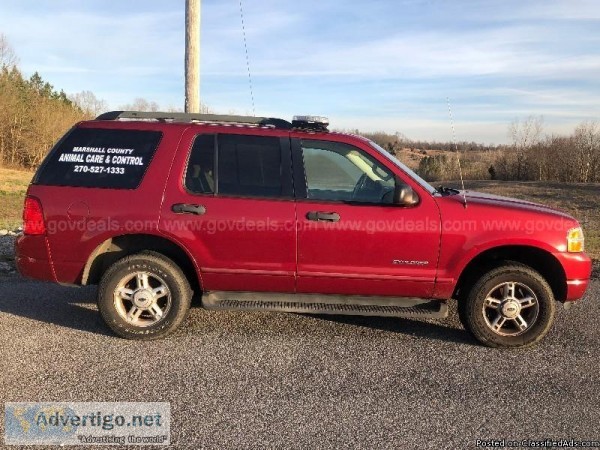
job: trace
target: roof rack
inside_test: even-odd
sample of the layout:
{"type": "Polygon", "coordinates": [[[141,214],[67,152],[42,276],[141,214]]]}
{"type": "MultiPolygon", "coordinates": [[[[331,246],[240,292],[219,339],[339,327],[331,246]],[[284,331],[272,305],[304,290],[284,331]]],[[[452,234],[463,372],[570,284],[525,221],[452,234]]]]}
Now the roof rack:
{"type": "Polygon", "coordinates": [[[286,120],[275,118],[271,118],[248,116],[204,114],[169,112],[154,112],[132,111],[111,111],[98,115],[95,120],[143,119],[148,120],[183,122],[223,123],[250,125],[271,127],[288,130],[292,128],[292,124],[286,120]]]}

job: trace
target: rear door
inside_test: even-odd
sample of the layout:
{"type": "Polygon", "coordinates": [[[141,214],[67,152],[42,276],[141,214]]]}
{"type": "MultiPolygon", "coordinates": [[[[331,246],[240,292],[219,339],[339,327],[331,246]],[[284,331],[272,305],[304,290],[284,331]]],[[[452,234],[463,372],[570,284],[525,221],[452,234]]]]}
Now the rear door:
{"type": "Polygon", "coordinates": [[[438,208],[431,196],[410,183],[410,178],[374,150],[367,151],[367,144],[358,139],[354,145],[327,140],[320,140],[300,133],[292,140],[297,197],[298,239],[298,268],[297,291],[333,294],[364,295],[385,295],[427,297],[433,293],[440,240],[440,218],[438,208]],[[420,202],[417,206],[403,207],[392,203],[396,183],[410,184],[420,194],[420,202]]]}
{"type": "Polygon", "coordinates": [[[294,292],[296,263],[295,222],[295,206],[293,198],[289,133],[283,131],[246,128],[235,129],[225,128],[214,127],[192,127],[184,133],[168,184],[161,213],[160,228],[162,232],[188,249],[199,265],[203,290],[294,292]]]}

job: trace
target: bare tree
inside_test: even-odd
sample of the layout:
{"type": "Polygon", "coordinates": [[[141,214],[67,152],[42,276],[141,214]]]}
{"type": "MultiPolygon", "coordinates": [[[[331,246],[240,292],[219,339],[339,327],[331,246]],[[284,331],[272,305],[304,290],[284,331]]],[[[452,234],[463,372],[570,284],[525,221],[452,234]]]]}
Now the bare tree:
{"type": "MultiPolygon", "coordinates": [[[[210,108],[202,103],[200,103],[199,112],[199,113],[204,114],[215,114],[215,112],[210,108]]],[[[176,107],[171,105],[164,109],[164,111],[169,112],[176,112],[180,113],[184,112],[184,109],[180,107],[176,107]]]]}
{"type": "Polygon", "coordinates": [[[106,101],[97,98],[93,92],[84,90],[78,93],[69,96],[69,99],[79,107],[85,113],[91,117],[97,117],[100,113],[105,112],[108,108],[106,101]]]}
{"type": "MultiPolygon", "coordinates": [[[[143,111],[154,112],[158,111],[173,112],[185,112],[181,107],[176,107],[171,105],[165,108],[162,107],[157,103],[153,101],[149,101],[143,98],[136,98],[132,103],[121,105],[118,109],[129,111],[143,111]]],[[[206,114],[213,114],[215,113],[211,108],[207,106],[200,102],[199,113],[206,114]]]]}
{"type": "Polygon", "coordinates": [[[0,33],[0,67],[15,67],[18,63],[18,58],[12,47],[3,33],[0,33]]]}
{"type": "Polygon", "coordinates": [[[138,111],[146,111],[155,112],[159,110],[159,106],[156,102],[147,100],[143,98],[139,97],[134,99],[134,101],[130,104],[126,104],[119,107],[123,110],[138,111]]]}
{"type": "Polygon", "coordinates": [[[526,178],[528,174],[527,159],[527,153],[533,146],[540,143],[542,137],[543,127],[543,118],[540,116],[528,116],[525,120],[521,121],[517,119],[510,124],[509,129],[509,136],[511,140],[514,161],[512,161],[514,179],[522,179],[526,178]]]}
{"type": "Polygon", "coordinates": [[[596,175],[600,164],[600,125],[596,122],[584,122],[577,127],[574,134],[574,143],[575,141],[572,163],[576,165],[578,169],[578,179],[582,182],[591,182],[596,175]]]}
{"type": "Polygon", "coordinates": [[[509,128],[509,133],[513,146],[519,148],[526,148],[539,142],[543,131],[543,117],[539,116],[530,116],[521,122],[518,118],[512,122],[509,128]]]}

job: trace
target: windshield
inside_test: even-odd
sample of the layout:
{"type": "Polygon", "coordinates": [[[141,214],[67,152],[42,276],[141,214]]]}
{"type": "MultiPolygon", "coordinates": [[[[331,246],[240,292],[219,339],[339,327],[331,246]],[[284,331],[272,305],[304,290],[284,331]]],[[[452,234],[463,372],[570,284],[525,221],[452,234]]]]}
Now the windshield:
{"type": "Polygon", "coordinates": [[[381,154],[407,174],[413,179],[421,186],[431,194],[435,194],[436,189],[427,182],[411,169],[401,162],[395,157],[374,142],[369,140],[370,145],[373,147],[381,154]]]}

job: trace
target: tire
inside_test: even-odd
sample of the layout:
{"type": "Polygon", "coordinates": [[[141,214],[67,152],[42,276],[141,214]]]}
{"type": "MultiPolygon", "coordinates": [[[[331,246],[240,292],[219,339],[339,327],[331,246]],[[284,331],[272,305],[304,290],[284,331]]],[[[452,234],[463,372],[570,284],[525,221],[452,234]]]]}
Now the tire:
{"type": "Polygon", "coordinates": [[[100,281],[98,293],[98,307],[105,322],[117,335],[127,339],[150,340],[164,337],[176,330],[186,317],[190,307],[192,292],[188,281],[181,269],[171,260],[160,254],[152,252],[145,252],[126,257],[114,263],[105,273],[100,281]]]}
{"type": "Polygon", "coordinates": [[[458,308],[461,321],[477,340],[489,347],[514,348],[531,346],[540,341],[551,330],[555,313],[555,302],[553,292],[544,278],[537,272],[528,266],[518,263],[508,262],[503,265],[489,270],[475,283],[465,299],[459,301],[458,308]]]}

